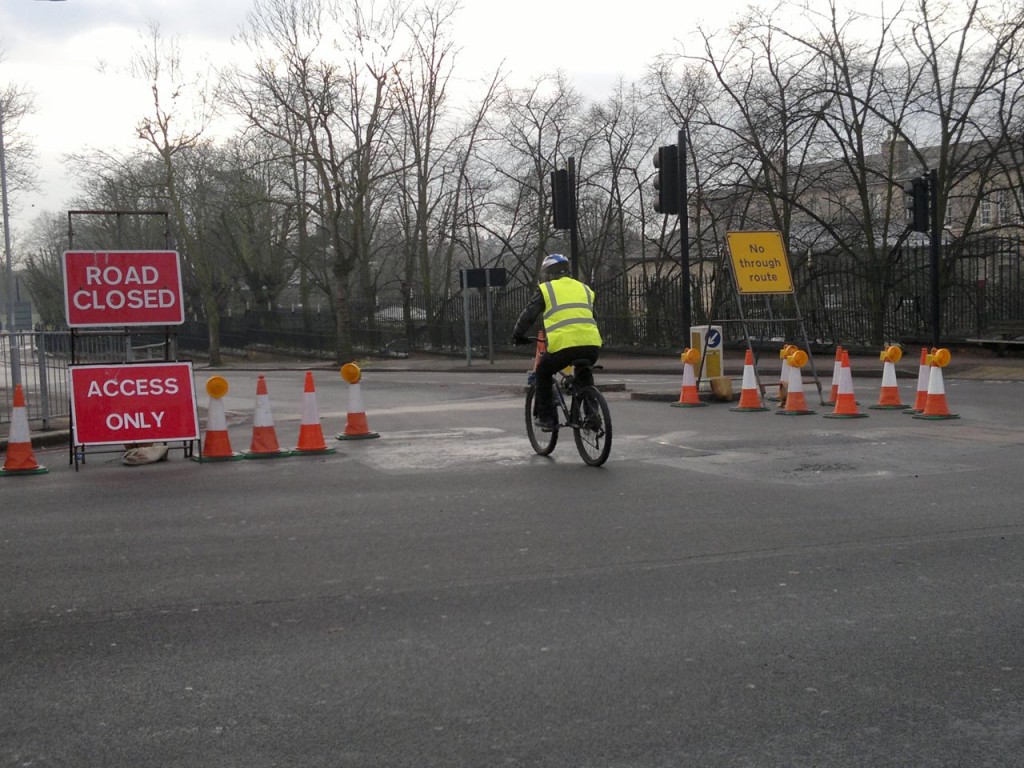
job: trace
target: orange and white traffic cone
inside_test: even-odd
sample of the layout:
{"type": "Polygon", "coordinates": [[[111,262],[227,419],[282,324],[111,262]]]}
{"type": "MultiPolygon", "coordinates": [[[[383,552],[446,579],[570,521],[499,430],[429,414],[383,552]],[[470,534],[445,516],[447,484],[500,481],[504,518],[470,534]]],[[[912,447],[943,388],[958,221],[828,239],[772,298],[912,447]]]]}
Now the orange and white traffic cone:
{"type": "Polygon", "coordinates": [[[930,358],[928,348],[922,347],[921,351],[915,399],[914,405],[903,412],[913,414],[923,412],[926,405],[930,375],[930,358]]]}
{"type": "Polygon", "coordinates": [[[316,455],[335,453],[335,449],[326,445],[321,426],[319,412],[316,400],[316,394],[312,372],[307,371],[305,376],[301,425],[297,447],[291,452],[295,454],[316,455]]]}
{"type": "Polygon", "coordinates": [[[933,420],[958,419],[959,415],[950,413],[946,399],[942,372],[942,368],[949,364],[950,358],[949,349],[932,349],[927,399],[923,412],[918,414],[914,414],[912,418],[933,420]]]}
{"type": "Polygon", "coordinates": [[[842,347],[837,345],[835,354],[830,393],[830,397],[828,401],[824,402],[823,405],[834,406],[837,399],[839,382],[841,376],[842,358],[842,347]]]}
{"type": "Polygon", "coordinates": [[[752,412],[769,410],[762,402],[753,362],[753,356],[751,350],[746,350],[741,390],[738,406],[729,410],[737,412],[752,412]]]}
{"type": "Polygon", "coordinates": [[[787,397],[783,408],[776,411],[777,415],[809,415],[816,412],[808,408],[802,379],[801,369],[807,362],[809,358],[805,351],[797,349],[787,356],[787,361],[790,367],[790,380],[787,387],[787,397]]]}
{"type": "Polygon", "coordinates": [[[902,357],[902,349],[894,345],[886,348],[880,355],[880,359],[883,363],[883,375],[878,403],[868,406],[872,409],[891,410],[904,410],[907,406],[901,402],[898,387],[895,366],[902,357]]]}
{"type": "Polygon", "coordinates": [[[244,453],[245,459],[270,458],[276,458],[290,456],[290,452],[280,448],[276,434],[268,390],[264,375],[259,375],[257,382],[257,393],[250,450],[244,453]]]}
{"type": "Polygon", "coordinates": [[[542,329],[537,332],[537,339],[532,371],[535,371],[540,361],[541,356],[546,352],[546,336],[544,330],[542,329]]]}
{"type": "Polygon", "coordinates": [[[834,418],[843,419],[867,417],[869,415],[858,411],[857,404],[854,393],[848,352],[843,349],[839,388],[833,413],[824,414],[824,418],[834,418]]]}
{"type": "Polygon", "coordinates": [[[699,397],[693,365],[700,361],[700,351],[694,348],[688,348],[680,355],[683,363],[683,379],[679,402],[672,403],[672,407],[698,407],[705,406],[708,404],[701,401],[699,397]]]}
{"type": "Polygon", "coordinates": [[[346,426],[344,432],[336,435],[337,440],[369,439],[380,437],[379,433],[370,431],[362,402],[360,386],[361,371],[358,365],[350,362],[342,366],[341,371],[342,378],[349,384],[349,405],[346,426]]]}
{"type": "Polygon", "coordinates": [[[768,400],[777,400],[782,408],[786,399],[791,377],[791,370],[788,357],[797,349],[795,345],[787,344],[780,349],[779,355],[782,360],[779,383],[778,384],[778,397],[767,397],[768,400]]]}
{"type": "Polygon", "coordinates": [[[48,469],[37,462],[33,453],[25,399],[21,384],[15,384],[7,451],[4,465],[0,470],[0,476],[39,474],[47,473],[48,469]]]}
{"type": "Polygon", "coordinates": [[[210,398],[207,416],[206,432],[199,456],[194,456],[193,459],[200,462],[237,460],[243,458],[242,454],[232,450],[228,434],[225,408],[223,398],[228,392],[228,381],[220,376],[213,376],[207,381],[206,390],[210,398]]]}

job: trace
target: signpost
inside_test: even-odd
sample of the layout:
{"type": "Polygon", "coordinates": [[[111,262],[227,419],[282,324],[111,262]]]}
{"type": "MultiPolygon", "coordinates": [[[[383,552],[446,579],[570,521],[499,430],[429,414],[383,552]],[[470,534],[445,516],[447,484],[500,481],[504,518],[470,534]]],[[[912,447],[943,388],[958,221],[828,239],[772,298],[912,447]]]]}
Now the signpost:
{"type": "Polygon", "coordinates": [[[72,331],[72,365],[68,368],[71,397],[71,447],[76,466],[82,454],[75,446],[184,442],[187,456],[199,435],[195,392],[191,363],[170,361],[148,364],[76,364],[74,342],[76,329],[182,325],[185,318],[181,270],[178,252],[169,250],[157,251],[67,251],[62,255],[66,320],[72,331]]]}
{"type": "Polygon", "coordinates": [[[470,335],[470,308],[468,288],[482,288],[485,293],[487,321],[488,345],[488,361],[494,363],[493,342],[493,317],[491,287],[505,287],[507,280],[507,274],[505,268],[468,268],[460,270],[461,285],[463,297],[465,341],[467,366],[472,366],[472,347],[470,335]]]}
{"type": "MultiPolygon", "coordinates": [[[[810,351],[810,347],[797,299],[785,245],[781,231],[735,231],[726,233],[731,275],[739,317],[749,351],[754,352],[747,323],[773,324],[792,321],[796,323],[803,341],[803,347],[808,353],[812,374],[821,400],[822,388],[810,351]],[[771,295],[791,295],[795,317],[775,317],[770,300],[771,295]],[[763,316],[756,319],[748,318],[744,310],[743,296],[762,296],[764,303],[763,316]]],[[[758,377],[758,389],[763,395],[763,388],[758,377]]]]}

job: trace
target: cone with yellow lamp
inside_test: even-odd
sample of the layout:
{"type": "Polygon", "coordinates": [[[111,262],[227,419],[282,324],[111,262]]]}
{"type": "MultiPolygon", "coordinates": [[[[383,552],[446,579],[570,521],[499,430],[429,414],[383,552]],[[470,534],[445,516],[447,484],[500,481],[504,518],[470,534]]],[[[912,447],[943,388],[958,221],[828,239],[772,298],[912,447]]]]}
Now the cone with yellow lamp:
{"type": "Polygon", "coordinates": [[[762,402],[753,361],[752,350],[746,349],[740,398],[737,406],[729,410],[736,412],[753,412],[770,410],[762,402]]]}
{"type": "Polygon", "coordinates": [[[257,394],[253,425],[253,432],[249,451],[243,453],[243,458],[250,459],[277,458],[291,456],[289,451],[281,449],[276,435],[268,389],[264,375],[259,375],[257,382],[257,394]]]}
{"type": "Polygon", "coordinates": [[[679,402],[672,403],[672,407],[698,407],[704,406],[708,404],[701,401],[698,394],[694,367],[700,360],[700,351],[695,348],[687,348],[680,357],[683,364],[683,379],[679,402]]]}
{"type": "Polygon", "coordinates": [[[858,411],[857,404],[854,393],[848,352],[843,350],[838,394],[833,412],[824,414],[824,418],[846,419],[867,417],[869,415],[858,411]]]}
{"type": "Polygon", "coordinates": [[[210,398],[207,414],[206,431],[199,456],[192,456],[193,460],[201,462],[212,462],[238,460],[243,458],[242,454],[232,450],[228,434],[225,408],[223,398],[228,393],[229,387],[227,380],[218,375],[210,378],[206,384],[206,391],[210,398]]]}
{"type": "Polygon", "coordinates": [[[778,396],[765,398],[771,400],[778,400],[780,404],[782,408],[786,399],[791,376],[791,370],[789,362],[789,356],[798,349],[794,344],[786,344],[780,350],[779,355],[782,361],[782,364],[778,386],[778,396]]]}
{"type": "Polygon", "coordinates": [[[307,371],[305,376],[301,425],[297,447],[291,451],[296,455],[318,455],[335,453],[335,449],[326,445],[321,426],[319,412],[316,400],[315,386],[312,371],[307,371]]]}
{"type": "Polygon", "coordinates": [[[829,400],[823,403],[823,405],[834,406],[838,395],[838,388],[841,375],[842,359],[842,347],[837,345],[835,353],[829,400]]]}
{"type": "Polygon", "coordinates": [[[923,412],[926,404],[930,374],[930,355],[927,348],[922,347],[921,352],[914,405],[903,412],[912,414],[923,412]]]}
{"type": "Polygon", "coordinates": [[[946,367],[950,361],[951,357],[949,350],[944,348],[933,349],[930,355],[929,385],[924,410],[920,413],[914,414],[912,418],[929,420],[960,419],[959,415],[950,413],[946,399],[942,372],[942,368],[946,367]]]}
{"type": "Polygon", "coordinates": [[[349,401],[347,419],[345,430],[335,436],[339,440],[352,440],[378,438],[380,433],[370,431],[362,401],[360,385],[361,377],[361,370],[357,364],[350,362],[342,366],[340,371],[342,377],[349,385],[349,401]]]}
{"type": "Polygon", "coordinates": [[[48,473],[48,469],[37,462],[32,448],[26,403],[21,384],[15,384],[7,451],[4,464],[0,471],[0,476],[28,475],[48,473]]]}
{"type": "Polygon", "coordinates": [[[898,387],[895,366],[902,358],[902,349],[896,345],[891,345],[881,352],[880,359],[883,363],[883,375],[878,403],[868,406],[872,409],[889,410],[904,410],[907,406],[901,402],[898,387]]]}
{"type": "Polygon", "coordinates": [[[779,415],[809,415],[817,412],[808,408],[802,378],[801,368],[808,362],[809,356],[805,351],[796,348],[787,357],[790,373],[790,380],[787,388],[787,396],[784,406],[775,412],[779,415]]]}

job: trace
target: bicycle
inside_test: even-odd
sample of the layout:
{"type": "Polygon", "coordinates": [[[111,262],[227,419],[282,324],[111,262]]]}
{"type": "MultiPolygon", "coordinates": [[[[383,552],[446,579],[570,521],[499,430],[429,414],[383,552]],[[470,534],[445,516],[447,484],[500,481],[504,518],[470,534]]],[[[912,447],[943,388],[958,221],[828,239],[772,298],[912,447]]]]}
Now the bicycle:
{"type": "Polygon", "coordinates": [[[537,384],[532,380],[526,393],[525,414],[527,433],[531,445],[537,454],[546,456],[552,453],[558,441],[559,429],[563,427],[572,429],[577,450],[585,463],[591,466],[601,466],[608,460],[612,442],[612,425],[609,407],[602,393],[593,385],[579,386],[578,375],[583,370],[599,370],[603,367],[588,360],[582,359],[571,362],[572,372],[568,373],[568,368],[559,371],[559,378],[553,384],[556,415],[556,426],[550,431],[544,431],[534,424],[534,404],[537,384]]]}

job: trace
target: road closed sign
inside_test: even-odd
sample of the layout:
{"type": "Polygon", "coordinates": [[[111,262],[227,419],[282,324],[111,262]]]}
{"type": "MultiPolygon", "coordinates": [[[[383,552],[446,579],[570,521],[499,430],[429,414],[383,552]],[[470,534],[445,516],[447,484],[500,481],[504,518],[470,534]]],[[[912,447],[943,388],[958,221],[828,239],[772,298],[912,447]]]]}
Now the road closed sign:
{"type": "Polygon", "coordinates": [[[192,364],[188,362],[167,362],[163,363],[115,365],[77,365],[69,367],[73,436],[75,445],[187,441],[198,439],[199,432],[192,364]]]}
{"type": "Polygon", "coordinates": [[[179,257],[176,251],[119,251],[99,252],[67,251],[63,263],[66,317],[69,327],[177,325],[184,323],[183,291],[179,257]]]}
{"type": "Polygon", "coordinates": [[[777,294],[793,292],[793,284],[787,255],[781,233],[777,231],[740,231],[726,233],[732,269],[737,291],[741,294],[777,294]]]}

